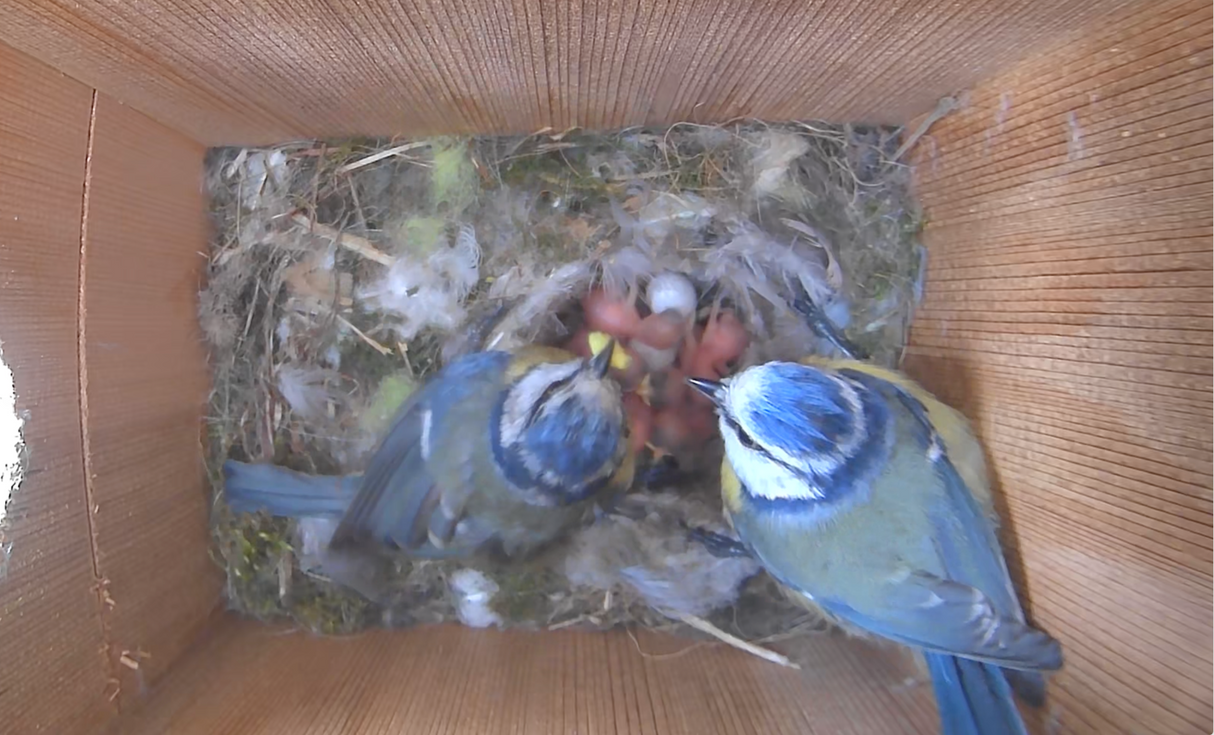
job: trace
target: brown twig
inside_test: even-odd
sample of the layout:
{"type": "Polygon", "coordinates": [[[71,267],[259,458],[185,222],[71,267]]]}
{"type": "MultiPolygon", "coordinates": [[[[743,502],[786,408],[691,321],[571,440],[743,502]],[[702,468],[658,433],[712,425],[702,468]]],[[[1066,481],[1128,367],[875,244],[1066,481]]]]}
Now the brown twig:
{"type": "Polygon", "coordinates": [[[929,128],[939,120],[960,107],[957,97],[951,96],[946,96],[939,101],[936,107],[923,121],[919,126],[905,141],[892,157],[891,161],[896,163],[910,148],[914,146],[921,137],[926,134],[929,128]]]}
{"type": "Polygon", "coordinates": [[[305,215],[298,213],[291,218],[294,223],[306,229],[313,234],[330,239],[339,246],[351,251],[365,258],[389,267],[396,263],[396,258],[378,249],[375,245],[365,238],[355,235],[344,233],[333,227],[314,222],[305,215]]]}
{"type": "Polygon", "coordinates": [[[366,334],[346,319],[337,314],[336,318],[345,326],[350,329],[359,337],[370,346],[385,356],[392,355],[392,350],[386,347],[366,334]]]}
{"type": "Polygon", "coordinates": [[[344,165],[337,169],[337,174],[344,174],[372,164],[390,157],[399,155],[405,152],[429,145],[429,141],[417,141],[400,145],[366,156],[363,158],[344,165]]]}

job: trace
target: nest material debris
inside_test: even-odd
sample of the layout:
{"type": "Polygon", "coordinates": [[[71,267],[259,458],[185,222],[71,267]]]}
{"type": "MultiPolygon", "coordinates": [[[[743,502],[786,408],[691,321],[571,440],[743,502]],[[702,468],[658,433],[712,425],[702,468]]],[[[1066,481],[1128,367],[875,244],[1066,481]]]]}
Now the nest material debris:
{"type": "MultiPolygon", "coordinates": [[[[261,149],[215,149],[208,154],[209,188],[217,233],[199,311],[214,367],[209,455],[216,492],[214,533],[232,608],[261,619],[289,618],[318,633],[341,634],[371,626],[461,620],[469,624],[551,628],[635,624],[696,634],[702,620],[743,641],[762,642],[823,629],[823,621],[786,599],[752,561],[712,559],[688,543],[679,516],[721,522],[714,475],[674,492],[639,488],[626,515],[604,516],[545,561],[503,570],[478,562],[391,561],[380,573],[390,580],[391,598],[373,603],[318,576],[309,564],[324,530],[285,519],[231,514],[222,501],[220,465],[227,458],[269,462],[316,474],[359,471],[396,408],[419,381],[461,352],[564,340],[578,327],[577,300],[596,284],[619,293],[640,293],[651,276],[664,271],[684,272],[696,284],[702,311],[728,302],[753,336],[743,364],[832,349],[815,336],[792,304],[807,294],[846,335],[879,363],[897,365],[922,287],[920,217],[909,191],[909,170],[895,161],[900,130],[843,125],[742,123],[722,126],[681,124],[664,130],[636,129],[603,136],[573,133],[506,138],[302,142],[261,149]]],[[[716,467],[721,447],[708,446],[704,466],[716,467]]]]}

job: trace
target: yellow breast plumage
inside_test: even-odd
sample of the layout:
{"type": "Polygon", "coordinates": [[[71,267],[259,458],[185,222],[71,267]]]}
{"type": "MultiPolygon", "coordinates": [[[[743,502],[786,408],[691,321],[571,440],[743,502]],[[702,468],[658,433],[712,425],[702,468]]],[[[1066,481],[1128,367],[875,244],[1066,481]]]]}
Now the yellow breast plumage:
{"type": "Polygon", "coordinates": [[[508,383],[512,383],[538,365],[546,363],[559,363],[568,361],[576,358],[573,354],[561,348],[539,345],[528,345],[515,351],[506,372],[506,379],[508,383]]]}

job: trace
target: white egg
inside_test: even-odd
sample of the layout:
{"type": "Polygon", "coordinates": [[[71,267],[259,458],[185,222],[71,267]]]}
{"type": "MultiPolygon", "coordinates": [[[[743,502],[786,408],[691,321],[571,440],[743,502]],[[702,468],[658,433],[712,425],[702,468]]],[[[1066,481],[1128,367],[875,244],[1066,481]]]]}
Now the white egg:
{"type": "Polygon", "coordinates": [[[689,318],[694,313],[698,298],[693,284],[687,277],[681,274],[672,272],[663,272],[653,277],[649,282],[646,296],[647,302],[653,312],[658,313],[669,310],[674,310],[689,318]]]}

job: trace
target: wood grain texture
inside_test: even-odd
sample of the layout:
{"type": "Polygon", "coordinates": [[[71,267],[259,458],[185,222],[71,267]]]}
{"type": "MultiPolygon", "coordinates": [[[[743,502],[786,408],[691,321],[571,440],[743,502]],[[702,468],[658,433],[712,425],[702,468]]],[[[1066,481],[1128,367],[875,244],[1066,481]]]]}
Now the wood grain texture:
{"type": "Polygon", "coordinates": [[[105,658],[98,583],[94,566],[82,460],[77,349],[80,238],[86,155],[88,149],[92,90],[25,56],[0,45],[0,350],[14,377],[19,411],[27,412],[23,430],[28,457],[24,481],[10,499],[0,536],[0,728],[7,733],[90,733],[115,712],[107,697],[110,672],[105,658]]]}
{"type": "Polygon", "coordinates": [[[29,477],[10,508],[13,555],[0,590],[0,721],[16,732],[92,732],[115,711],[108,679],[122,672],[123,732],[377,733],[396,732],[885,733],[931,731],[936,724],[927,688],[903,688],[901,658],[827,637],[812,643],[820,664],[798,675],[715,646],[676,654],[671,643],[644,637],[645,657],[625,635],[510,635],[441,629],[321,641],[232,621],[180,659],[215,600],[217,581],[207,559],[196,422],[206,384],[192,317],[202,233],[198,147],[166,127],[203,142],[260,142],[314,135],[524,131],[753,116],[902,121],[930,109],[938,97],[983,78],[963,111],[937,125],[915,152],[930,247],[928,294],[906,363],[927,385],[974,417],[1002,487],[1009,553],[1035,620],[1063,640],[1069,664],[1051,688],[1062,732],[1199,733],[1214,727],[1211,549],[1212,468],[1211,36],[1208,2],[1010,2],[768,0],[747,6],[716,0],[614,0],[608,3],[265,0],[240,5],[208,0],[16,0],[0,5],[0,38],[111,94],[99,95],[5,48],[0,49],[0,335],[28,419],[29,477]],[[114,663],[121,651],[151,652],[136,674],[114,663]],[[100,615],[98,580],[115,606],[100,615]],[[80,267],[82,200],[89,204],[80,267]],[[89,451],[80,449],[82,407],[89,451]]]}
{"type": "Polygon", "coordinates": [[[936,717],[929,686],[906,686],[908,660],[895,651],[833,636],[812,637],[803,655],[812,664],[798,673],[718,645],[645,634],[635,640],[625,633],[503,633],[444,626],[408,631],[378,631],[347,639],[319,638],[232,619],[174,670],[143,710],[127,712],[114,730],[125,735],[239,733],[250,735],[342,733],[346,735],[377,735],[397,732],[446,734],[621,733],[644,735],[739,735],[868,734],[910,735],[934,730],[936,717]]]}
{"type": "Polygon", "coordinates": [[[1212,723],[1211,402],[1212,318],[1211,189],[1211,32],[1208,3],[1174,0],[1124,10],[1000,73],[972,92],[967,109],[941,122],[914,152],[921,198],[928,216],[928,295],[912,332],[907,368],[973,418],[987,445],[1004,495],[1009,553],[1023,564],[1017,572],[1037,621],[1063,641],[1068,666],[1051,687],[1064,732],[1209,733],[1212,723]]]}
{"type": "Polygon", "coordinates": [[[11,0],[0,5],[0,38],[203,143],[267,143],[305,135],[531,132],[546,127],[614,128],[645,123],[710,122],[743,115],[768,119],[816,118],[900,122],[933,108],[939,98],[972,85],[1054,37],[1123,5],[1123,0],[952,2],[948,0],[760,0],[748,4],[718,0],[614,0],[599,2],[432,0],[404,3],[387,0],[334,3],[321,0],[259,0],[242,4],[211,0],[85,0],[68,4],[49,0],[11,0]]]}
{"type": "Polygon", "coordinates": [[[121,679],[121,705],[159,678],[192,641],[220,602],[221,574],[208,555],[210,492],[201,455],[200,424],[209,387],[206,357],[197,323],[197,302],[208,239],[202,180],[203,147],[103,95],[98,95],[88,176],[84,246],[83,357],[86,466],[89,471],[98,565],[114,604],[105,611],[112,660],[121,679]],[[139,668],[117,664],[124,652],[139,668]]]}

